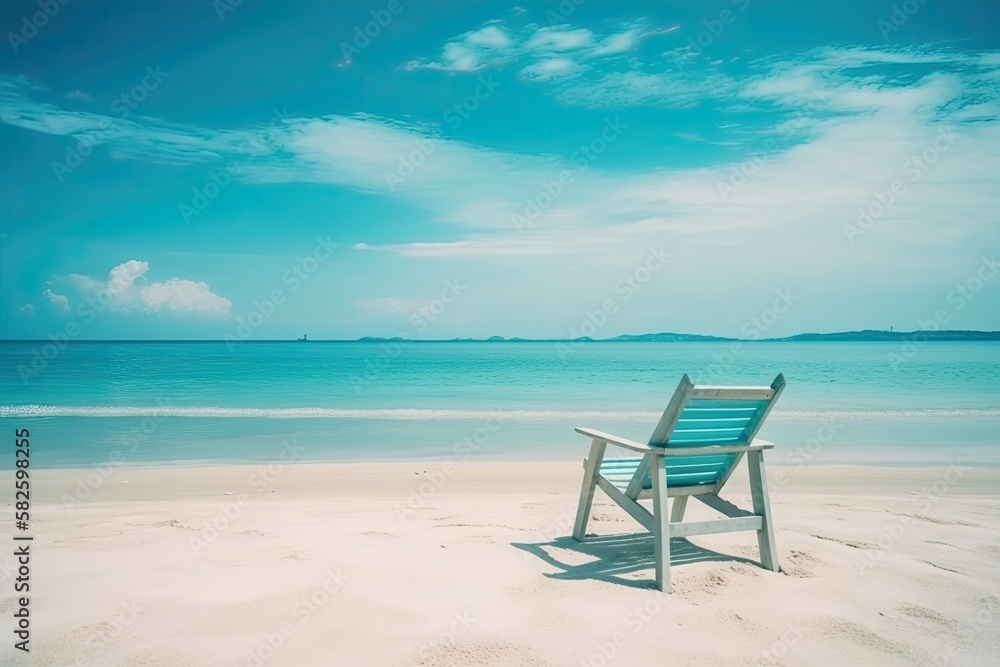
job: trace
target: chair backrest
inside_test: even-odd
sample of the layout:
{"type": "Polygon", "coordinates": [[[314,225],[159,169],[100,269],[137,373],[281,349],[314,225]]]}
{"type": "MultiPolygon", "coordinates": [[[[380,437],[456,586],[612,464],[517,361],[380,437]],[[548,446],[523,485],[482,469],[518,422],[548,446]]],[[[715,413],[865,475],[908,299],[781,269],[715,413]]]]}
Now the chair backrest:
{"type": "Polygon", "coordinates": [[[769,387],[695,386],[686,374],[682,378],[648,442],[651,447],[695,447],[711,445],[738,445],[750,443],[761,427],[767,415],[785,386],[784,376],[780,373],[769,387]]]}
{"type": "MultiPolygon", "coordinates": [[[[780,373],[769,387],[745,387],[695,386],[685,374],[667,406],[648,443],[652,447],[687,448],[717,445],[742,445],[751,443],[785,386],[784,376],[780,373]]],[[[675,456],[667,457],[668,486],[684,486],[720,483],[726,479],[729,472],[739,459],[739,454],[714,454],[710,455],[675,456]]]]}

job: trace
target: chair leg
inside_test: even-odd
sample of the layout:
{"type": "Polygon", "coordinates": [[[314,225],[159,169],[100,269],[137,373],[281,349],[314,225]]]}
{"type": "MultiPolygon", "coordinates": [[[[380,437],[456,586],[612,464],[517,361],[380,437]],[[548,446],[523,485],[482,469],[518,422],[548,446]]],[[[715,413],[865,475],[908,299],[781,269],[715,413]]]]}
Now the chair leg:
{"type": "Polygon", "coordinates": [[[778,572],[779,568],[778,556],[775,543],[774,530],[767,485],[766,471],[763,456],[763,451],[755,451],[748,454],[748,465],[753,507],[754,513],[762,518],[762,528],[757,532],[762,567],[778,572]]]}
{"type": "Polygon", "coordinates": [[[655,564],[655,586],[659,591],[670,592],[671,585],[670,566],[670,523],[668,517],[668,504],[666,472],[662,455],[652,454],[651,459],[653,496],[653,529],[655,564]]]}
{"type": "Polygon", "coordinates": [[[670,519],[670,523],[677,523],[683,521],[683,517],[685,512],[688,499],[688,496],[679,496],[673,499],[672,503],[670,519]]]}
{"type": "Polygon", "coordinates": [[[594,438],[586,462],[584,476],[580,495],[577,514],[574,526],[573,539],[583,542],[597,484],[598,476],[606,447],[606,443],[594,438]]]}

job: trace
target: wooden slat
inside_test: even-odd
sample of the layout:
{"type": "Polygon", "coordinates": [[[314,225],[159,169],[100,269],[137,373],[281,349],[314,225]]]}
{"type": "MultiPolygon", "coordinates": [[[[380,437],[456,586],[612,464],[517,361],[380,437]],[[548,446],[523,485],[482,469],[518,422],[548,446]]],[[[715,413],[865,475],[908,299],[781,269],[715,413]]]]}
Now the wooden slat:
{"type": "Polygon", "coordinates": [[[686,418],[682,417],[675,428],[675,432],[679,430],[684,430],[705,428],[732,429],[742,430],[747,426],[748,419],[744,417],[734,418],[686,418]]]}
{"type": "MultiPolygon", "coordinates": [[[[729,455],[703,457],[693,457],[689,460],[685,457],[676,457],[676,462],[672,459],[667,468],[667,473],[670,487],[689,485],[716,484],[729,465],[729,455]]],[[[650,488],[649,467],[643,465],[643,459],[606,459],[600,469],[600,474],[631,498],[636,499],[642,488],[650,488]],[[641,467],[645,476],[637,486],[633,486],[641,467]]]]}
{"type": "Polygon", "coordinates": [[[663,448],[661,453],[665,456],[689,456],[719,454],[732,454],[769,449],[774,447],[773,443],[757,440],[753,444],[743,445],[725,445],[701,447],[691,447],[663,448]]]}
{"type": "Polygon", "coordinates": [[[674,499],[671,505],[670,523],[674,524],[682,522],[688,500],[688,496],[681,496],[674,499]]]}
{"type": "Polygon", "coordinates": [[[674,429],[674,431],[670,436],[670,444],[677,442],[697,442],[701,440],[739,440],[746,427],[741,428],[696,428],[674,429]]]}
{"type": "MultiPolygon", "coordinates": [[[[699,485],[701,486],[673,487],[668,486],[668,497],[673,498],[683,496],[693,496],[713,493],[714,487],[710,485],[699,485]]],[[[651,488],[649,489],[643,489],[637,500],[642,500],[649,499],[652,494],[651,488]]]]}
{"type": "Polygon", "coordinates": [[[705,494],[697,496],[700,501],[719,512],[728,517],[735,518],[747,516],[754,516],[753,512],[745,510],[725,500],[714,494],[705,494]]]}
{"type": "Polygon", "coordinates": [[[585,535],[585,531],[591,510],[598,474],[605,453],[606,443],[594,438],[588,457],[585,462],[585,469],[574,527],[573,536],[577,541],[582,541],[585,535]]]}
{"type": "MultiPolygon", "coordinates": [[[[678,486],[690,486],[704,484],[716,484],[721,476],[728,468],[728,460],[723,459],[718,461],[706,463],[701,462],[674,464],[672,460],[667,467],[667,477],[671,487],[678,486]]],[[[624,465],[620,467],[609,467],[606,463],[601,468],[601,475],[629,497],[637,499],[639,490],[651,487],[648,466],[643,473],[645,477],[633,488],[632,484],[636,479],[642,464],[642,460],[633,460],[630,465],[624,465]]]]}
{"type": "Polygon", "coordinates": [[[739,408],[720,407],[714,408],[702,408],[686,407],[681,415],[680,420],[687,421],[687,420],[716,419],[720,420],[725,419],[741,419],[745,422],[749,421],[757,411],[757,407],[739,408]]]}
{"type": "Polygon", "coordinates": [[[683,409],[695,387],[686,373],[681,379],[648,441],[649,446],[662,446],[667,442],[676,423],[681,414],[683,409]]]}
{"type": "Polygon", "coordinates": [[[720,387],[703,386],[697,387],[691,392],[690,397],[696,399],[711,398],[745,400],[770,400],[774,395],[774,390],[770,388],[754,387],[720,387]]]}
{"type": "Polygon", "coordinates": [[[625,491],[626,495],[633,499],[637,499],[645,485],[645,479],[649,476],[651,455],[647,455],[640,460],[633,473],[633,475],[629,482],[625,491]]]}
{"type": "Polygon", "coordinates": [[[748,463],[752,501],[755,513],[763,520],[758,533],[758,541],[762,565],[766,568],[776,572],[780,570],[774,536],[773,522],[772,518],[767,485],[766,472],[762,450],[748,454],[748,463]]]}
{"type": "Polygon", "coordinates": [[[667,446],[681,446],[691,444],[702,444],[706,445],[717,444],[739,444],[745,441],[740,438],[741,433],[736,433],[730,436],[708,436],[700,437],[693,435],[687,435],[676,438],[672,436],[667,446]]]}
{"type": "Polygon", "coordinates": [[[589,428],[577,427],[574,431],[592,438],[599,439],[607,443],[642,453],[648,453],[652,451],[649,446],[624,438],[593,429],[589,428]]]}
{"type": "Polygon", "coordinates": [[[785,380],[783,374],[779,373],[776,377],[771,386],[774,392],[772,397],[760,415],[748,425],[744,437],[746,441],[752,441],[763,425],[766,419],[778,398],[785,388],[785,380]]]}
{"type": "Polygon", "coordinates": [[[668,482],[664,462],[660,456],[653,455],[651,463],[651,469],[653,492],[653,515],[654,519],[652,528],[654,547],[655,587],[661,591],[670,592],[671,586],[670,559],[670,541],[674,527],[670,524],[668,512],[668,482]]]}
{"type": "Polygon", "coordinates": [[[751,530],[759,530],[762,525],[762,517],[758,516],[722,519],[694,522],[685,522],[677,524],[671,526],[671,537],[677,537],[732,532],[751,530]]]}

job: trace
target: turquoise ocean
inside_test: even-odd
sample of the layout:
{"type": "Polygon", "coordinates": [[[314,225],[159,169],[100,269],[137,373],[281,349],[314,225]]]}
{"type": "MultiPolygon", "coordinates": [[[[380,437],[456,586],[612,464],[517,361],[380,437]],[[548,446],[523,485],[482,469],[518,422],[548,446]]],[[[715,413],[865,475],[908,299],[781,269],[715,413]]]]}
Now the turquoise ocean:
{"type": "Polygon", "coordinates": [[[48,467],[256,462],[291,456],[302,461],[476,459],[487,460],[568,460],[582,457],[589,442],[572,427],[591,426],[645,442],[680,377],[686,372],[698,384],[767,385],[781,371],[789,384],[760,436],[778,443],[769,458],[773,465],[861,464],[872,465],[1000,465],[1000,342],[901,342],[607,343],[560,344],[539,342],[429,343],[399,341],[342,343],[166,343],[72,342],[63,348],[36,342],[0,342],[0,424],[13,435],[14,428],[30,428],[33,466],[48,467]]]}

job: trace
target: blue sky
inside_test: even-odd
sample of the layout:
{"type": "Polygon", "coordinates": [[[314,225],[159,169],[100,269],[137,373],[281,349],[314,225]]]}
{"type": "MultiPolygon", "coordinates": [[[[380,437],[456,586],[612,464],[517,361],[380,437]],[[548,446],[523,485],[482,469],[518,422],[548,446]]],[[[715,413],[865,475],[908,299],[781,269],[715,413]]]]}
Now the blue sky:
{"type": "Polygon", "coordinates": [[[988,2],[617,2],[507,3],[190,1],[151,3],[39,0],[7,2],[0,11],[0,117],[2,294],[0,337],[20,339],[63,335],[78,338],[353,338],[366,335],[434,338],[503,336],[554,337],[671,331],[725,335],[922,327],[1000,329],[1000,220],[1000,7],[988,2]]]}

